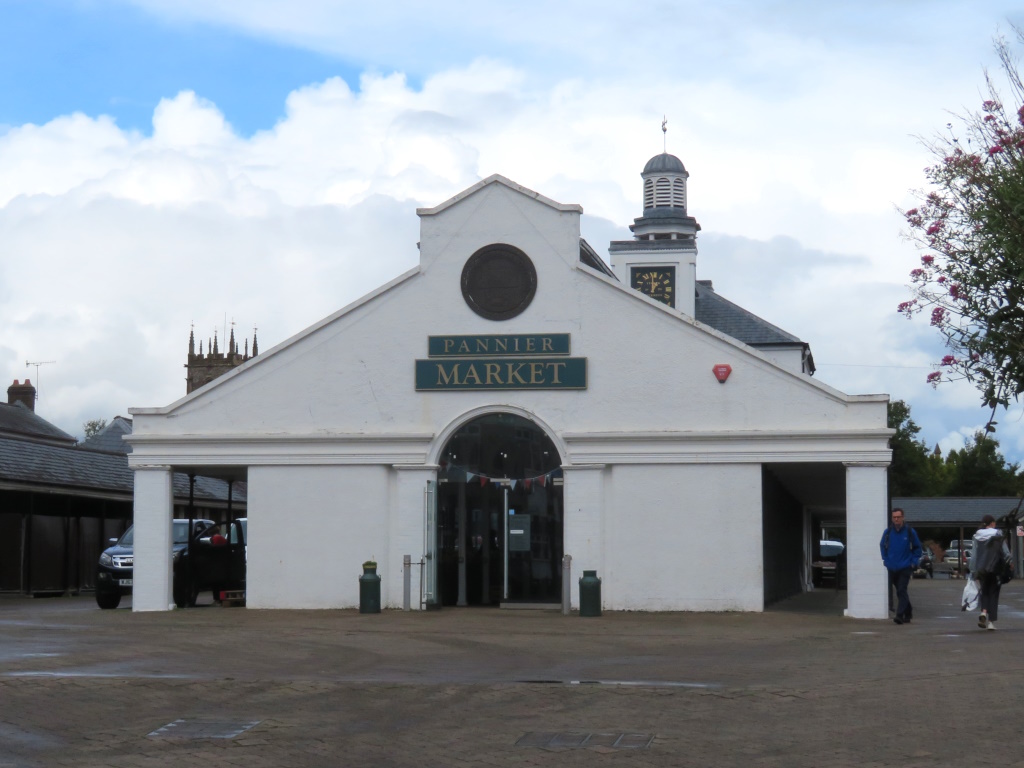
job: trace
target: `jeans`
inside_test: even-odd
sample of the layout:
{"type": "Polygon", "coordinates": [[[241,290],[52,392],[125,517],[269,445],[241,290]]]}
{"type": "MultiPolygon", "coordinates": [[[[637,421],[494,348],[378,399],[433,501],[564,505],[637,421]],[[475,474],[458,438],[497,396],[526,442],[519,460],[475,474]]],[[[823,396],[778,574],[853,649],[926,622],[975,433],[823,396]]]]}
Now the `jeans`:
{"type": "Polygon", "coordinates": [[[895,571],[889,570],[890,581],[890,585],[895,588],[897,598],[896,617],[902,620],[912,619],[912,606],[909,599],[908,591],[908,587],[913,569],[909,567],[904,569],[895,571]]]}
{"type": "Polygon", "coordinates": [[[980,587],[979,608],[987,613],[989,620],[995,622],[998,617],[998,604],[1001,587],[1000,577],[996,574],[986,573],[979,576],[980,587]]]}

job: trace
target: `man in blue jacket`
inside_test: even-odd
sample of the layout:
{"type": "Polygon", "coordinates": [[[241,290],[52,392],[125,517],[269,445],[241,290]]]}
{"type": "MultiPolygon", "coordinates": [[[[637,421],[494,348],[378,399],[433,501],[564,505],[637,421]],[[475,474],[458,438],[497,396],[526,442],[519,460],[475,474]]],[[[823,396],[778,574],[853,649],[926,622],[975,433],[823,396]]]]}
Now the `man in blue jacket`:
{"type": "Polygon", "coordinates": [[[890,586],[895,587],[897,598],[896,615],[893,621],[898,625],[912,622],[912,607],[908,594],[908,587],[913,569],[921,559],[922,549],[918,536],[912,528],[904,525],[904,513],[902,509],[896,508],[891,511],[891,524],[883,534],[880,544],[880,549],[883,562],[889,573],[890,586]]]}

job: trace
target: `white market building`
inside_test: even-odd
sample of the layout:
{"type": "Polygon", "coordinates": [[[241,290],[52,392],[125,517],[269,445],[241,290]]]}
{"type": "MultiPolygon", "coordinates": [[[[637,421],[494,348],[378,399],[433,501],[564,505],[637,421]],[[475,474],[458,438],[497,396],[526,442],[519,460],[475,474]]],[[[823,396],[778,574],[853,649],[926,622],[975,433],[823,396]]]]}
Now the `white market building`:
{"type": "Polygon", "coordinates": [[[135,473],[135,611],[168,610],[171,602],[171,477],[175,471],[248,481],[248,606],[258,608],[342,608],[358,606],[360,564],[378,560],[384,607],[402,607],[404,555],[426,563],[423,585],[415,567],[412,590],[444,604],[561,604],[563,554],[572,556],[572,581],[586,569],[601,576],[605,610],[753,611],[810,587],[812,561],[822,520],[846,525],[849,616],[887,617],[886,576],[876,549],[887,519],[887,395],[846,395],[815,380],[808,344],[721,298],[708,282],[696,281],[696,221],[686,213],[686,169],[672,154],[653,157],[644,170],[644,213],[633,225],[634,240],[610,244],[611,269],[580,236],[581,206],[554,202],[499,175],[489,177],[436,207],[421,209],[420,265],[347,307],[165,408],[135,408],[130,464],[135,473]]]}

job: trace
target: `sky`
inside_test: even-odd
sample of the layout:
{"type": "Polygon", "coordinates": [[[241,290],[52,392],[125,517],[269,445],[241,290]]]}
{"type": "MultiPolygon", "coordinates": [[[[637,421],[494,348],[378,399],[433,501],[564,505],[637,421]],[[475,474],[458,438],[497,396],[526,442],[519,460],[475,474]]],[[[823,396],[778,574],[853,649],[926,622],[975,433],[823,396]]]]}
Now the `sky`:
{"type": "MultiPolygon", "coordinates": [[[[257,336],[265,351],[417,264],[418,206],[434,206],[496,172],[557,201],[583,205],[582,235],[606,259],[609,240],[630,238],[628,226],[642,211],[641,169],[664,146],[687,165],[689,213],[701,224],[697,270],[722,295],[810,343],[820,381],[851,394],[883,393],[908,402],[926,444],[955,449],[988,419],[975,389],[965,382],[929,386],[925,380],[945,351],[926,317],[909,321],[895,313],[921,254],[903,238],[900,208],[912,207],[931,159],[922,142],[983,99],[984,71],[999,69],[992,38],[1024,23],[1020,3],[979,0],[648,2],[455,2],[371,4],[327,0],[0,0],[0,369],[9,382],[31,378],[38,388],[37,414],[79,438],[85,423],[182,398],[188,337],[257,336]]],[[[1016,406],[998,415],[1000,448],[1010,461],[1024,462],[1024,409],[1016,406]]]]}

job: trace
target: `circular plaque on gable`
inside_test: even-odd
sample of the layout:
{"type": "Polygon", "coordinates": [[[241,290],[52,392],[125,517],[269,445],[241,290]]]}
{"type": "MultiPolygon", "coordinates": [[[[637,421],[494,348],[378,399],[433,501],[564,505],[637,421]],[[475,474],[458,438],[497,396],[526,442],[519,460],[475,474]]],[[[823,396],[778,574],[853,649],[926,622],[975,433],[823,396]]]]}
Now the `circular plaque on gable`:
{"type": "Polygon", "coordinates": [[[505,320],[517,316],[529,306],[535,294],[537,283],[536,271],[532,262],[524,252],[508,244],[493,244],[480,249],[471,256],[464,266],[461,279],[462,293],[467,304],[477,314],[490,320],[505,320]]]}

